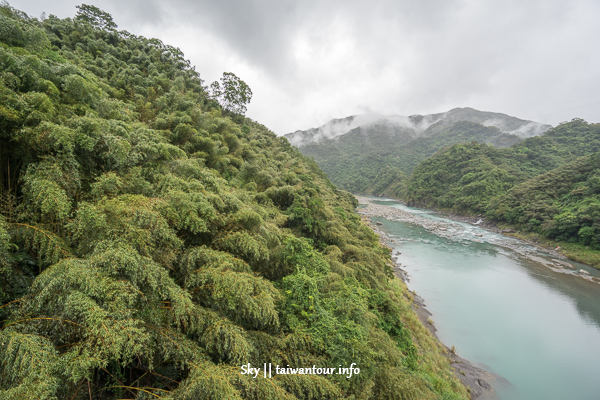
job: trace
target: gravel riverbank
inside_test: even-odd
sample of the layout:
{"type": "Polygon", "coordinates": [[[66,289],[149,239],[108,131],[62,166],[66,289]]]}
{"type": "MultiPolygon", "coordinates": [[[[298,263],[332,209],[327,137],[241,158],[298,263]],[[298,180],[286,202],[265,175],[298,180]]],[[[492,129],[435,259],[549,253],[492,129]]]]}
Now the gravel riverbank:
{"type": "MultiPolygon", "coordinates": [[[[428,218],[393,207],[373,203],[368,197],[355,196],[363,207],[358,209],[359,214],[368,217],[382,217],[389,220],[415,224],[438,236],[454,240],[466,240],[484,243],[483,234],[475,229],[465,228],[464,223],[484,229],[494,235],[486,235],[485,241],[511,250],[523,257],[539,263],[556,272],[573,275],[586,280],[600,284],[600,278],[592,276],[585,270],[574,267],[571,263],[567,262],[565,257],[552,249],[548,249],[534,243],[524,241],[503,235],[504,231],[490,224],[486,223],[483,219],[457,216],[451,216],[445,221],[428,218]],[[542,254],[547,253],[548,257],[542,254]],[[450,217],[453,221],[449,221],[450,217]]],[[[387,243],[394,244],[394,239],[386,238],[387,243]]]]}

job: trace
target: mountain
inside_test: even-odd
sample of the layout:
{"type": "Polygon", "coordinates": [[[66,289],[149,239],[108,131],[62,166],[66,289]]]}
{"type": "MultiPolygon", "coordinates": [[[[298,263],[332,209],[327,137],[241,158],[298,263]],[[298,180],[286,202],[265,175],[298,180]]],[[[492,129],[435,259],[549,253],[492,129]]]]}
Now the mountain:
{"type": "Polygon", "coordinates": [[[334,119],[328,122],[324,125],[318,128],[314,128],[304,131],[297,130],[299,131],[285,135],[285,136],[292,145],[299,147],[311,143],[317,143],[323,140],[331,139],[337,136],[342,135],[355,128],[375,122],[381,119],[378,115],[360,115],[358,116],[351,116],[340,119],[334,119]]]}
{"type": "Polygon", "coordinates": [[[386,158],[393,150],[409,143],[415,139],[416,133],[413,129],[397,125],[384,120],[379,121],[355,128],[343,135],[316,143],[311,143],[299,148],[303,155],[313,157],[323,171],[328,175],[332,182],[341,188],[355,192],[360,192],[368,185],[385,164],[386,158]]]}
{"type": "MultiPolygon", "coordinates": [[[[487,112],[480,111],[470,108],[456,108],[444,113],[428,115],[422,118],[426,121],[433,121],[427,127],[428,131],[427,135],[432,135],[448,126],[460,121],[467,121],[477,123],[487,127],[494,127],[504,133],[519,136],[517,137],[524,138],[540,135],[552,127],[550,125],[524,120],[501,113],[487,112]]],[[[412,119],[416,121],[421,116],[413,116],[412,119]]]]}
{"type": "Polygon", "coordinates": [[[523,120],[500,113],[484,112],[469,108],[456,108],[447,112],[427,115],[413,115],[408,117],[398,116],[387,116],[375,114],[367,114],[331,120],[321,127],[308,129],[304,131],[300,130],[284,135],[293,146],[302,147],[312,143],[318,143],[344,135],[360,127],[367,132],[371,127],[386,126],[389,130],[400,129],[412,131],[415,138],[422,134],[433,135],[458,121],[468,121],[480,124],[484,126],[498,128],[501,132],[514,135],[523,138],[537,136],[548,130],[552,126],[531,121],[523,120]]]}
{"type": "Polygon", "coordinates": [[[539,233],[546,237],[557,240],[577,242],[600,251],[600,152],[595,152],[537,176],[514,187],[507,193],[493,200],[487,208],[488,216],[495,220],[508,222],[522,230],[539,233]]]}
{"type": "Polygon", "coordinates": [[[513,134],[505,133],[496,127],[483,125],[478,123],[464,120],[459,120],[454,122],[442,121],[436,123],[432,125],[420,136],[405,145],[399,146],[394,146],[389,158],[395,166],[399,168],[407,174],[411,173],[414,167],[440,149],[458,143],[465,143],[474,142],[490,144],[495,147],[499,148],[508,147],[523,140],[518,136],[513,134]]]}
{"type": "MultiPolygon", "coordinates": [[[[414,115],[409,117],[372,115],[351,117],[331,121],[322,127],[304,131],[297,131],[286,136],[291,143],[297,145],[302,153],[313,158],[321,168],[338,187],[357,193],[371,194],[396,193],[403,187],[402,183],[393,181],[389,168],[396,169],[409,176],[416,165],[443,147],[459,143],[477,142],[488,143],[500,148],[509,146],[519,142],[525,137],[537,136],[548,130],[550,126],[497,113],[477,111],[471,108],[457,108],[444,113],[425,115],[414,115]],[[381,179],[390,184],[384,184],[381,179]]],[[[402,180],[404,175],[396,174],[402,180]]]]}
{"type": "Polygon", "coordinates": [[[468,392],[455,377],[442,346],[419,321],[407,287],[393,275],[391,253],[355,211],[357,201],[350,193],[337,189],[313,161],[260,124],[216,102],[181,51],[160,41],[117,30],[111,15],[91,5],[80,5],[76,17],[60,19],[52,15],[40,22],[4,3],[0,4],[0,399],[206,399],[221,400],[260,399],[468,399],[468,392]],[[353,368],[352,374],[277,373],[277,368],[353,368]],[[272,362],[273,379],[240,367],[261,368],[272,362]]]}

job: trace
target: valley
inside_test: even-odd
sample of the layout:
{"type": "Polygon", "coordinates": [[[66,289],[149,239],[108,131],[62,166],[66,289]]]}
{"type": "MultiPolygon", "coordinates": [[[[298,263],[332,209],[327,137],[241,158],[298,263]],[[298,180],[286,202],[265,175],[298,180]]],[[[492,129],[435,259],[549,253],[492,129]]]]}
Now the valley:
{"type": "MultiPolygon", "coordinates": [[[[312,157],[338,186],[357,194],[383,196],[400,200],[409,205],[440,210],[460,215],[481,217],[489,224],[511,231],[523,238],[555,247],[560,246],[567,257],[591,265],[600,266],[600,126],[578,119],[551,127],[506,116],[501,120],[497,114],[480,112],[470,109],[456,109],[436,116],[414,117],[403,120],[405,125],[368,123],[333,138],[300,145],[300,151],[312,157]],[[433,124],[418,125],[415,121],[429,121],[433,124]]],[[[300,134],[296,132],[293,137],[298,138],[300,134]]]]}

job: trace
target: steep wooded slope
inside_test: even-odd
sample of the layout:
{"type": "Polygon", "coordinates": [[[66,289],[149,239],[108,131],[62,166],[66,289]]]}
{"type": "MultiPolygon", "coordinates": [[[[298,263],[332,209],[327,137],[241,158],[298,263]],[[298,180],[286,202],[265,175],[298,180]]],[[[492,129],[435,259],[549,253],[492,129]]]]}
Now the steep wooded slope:
{"type": "Polygon", "coordinates": [[[261,125],[242,116],[225,112],[208,96],[198,75],[177,48],[117,30],[111,16],[92,6],[81,6],[75,19],[48,18],[41,23],[3,4],[0,9],[0,399],[119,399],[123,398],[202,399],[311,399],[356,398],[407,399],[466,398],[466,390],[454,379],[441,347],[416,320],[406,288],[391,276],[390,254],[354,212],[355,200],[350,194],[336,189],[310,160],[261,125]],[[256,367],[266,363],[297,367],[345,367],[355,362],[361,373],[348,380],[345,375],[279,375],[272,379],[242,375],[240,366],[249,363],[256,367]]]}

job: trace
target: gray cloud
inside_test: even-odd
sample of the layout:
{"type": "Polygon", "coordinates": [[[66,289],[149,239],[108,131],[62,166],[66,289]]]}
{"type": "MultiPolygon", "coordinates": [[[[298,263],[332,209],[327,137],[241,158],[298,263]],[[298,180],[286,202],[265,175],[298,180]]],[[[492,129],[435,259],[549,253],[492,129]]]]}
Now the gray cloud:
{"type": "MultiPolygon", "coordinates": [[[[483,2],[474,0],[370,1],[341,1],[231,0],[218,1],[207,0],[135,1],[100,0],[93,3],[111,14],[120,27],[137,34],[156,37],[183,50],[207,82],[218,79],[223,71],[233,71],[250,85],[255,95],[247,113],[279,134],[321,125],[330,119],[368,111],[403,115],[438,112],[461,106],[506,113],[520,117],[553,124],[576,117],[582,117],[592,122],[600,121],[600,73],[600,55],[595,49],[595,38],[600,37],[600,3],[594,0],[496,0],[483,2]]],[[[74,15],[77,2],[62,0],[47,3],[40,0],[12,0],[11,5],[38,17],[42,11],[64,17],[74,15]]]]}

